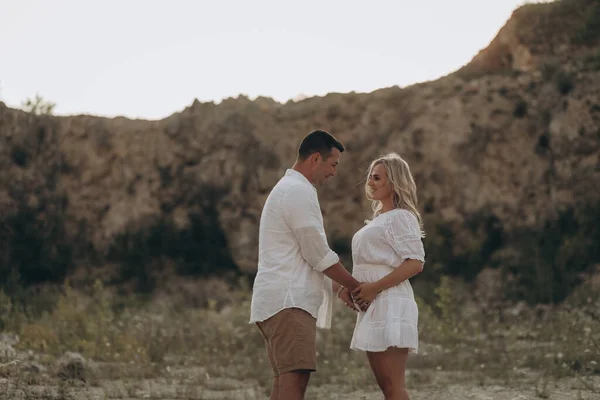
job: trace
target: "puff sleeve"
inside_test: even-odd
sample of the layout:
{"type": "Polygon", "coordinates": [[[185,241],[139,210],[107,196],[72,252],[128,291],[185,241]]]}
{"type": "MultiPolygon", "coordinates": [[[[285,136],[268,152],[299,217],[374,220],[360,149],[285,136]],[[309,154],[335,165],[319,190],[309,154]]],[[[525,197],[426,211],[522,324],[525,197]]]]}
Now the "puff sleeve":
{"type": "Polygon", "coordinates": [[[422,241],[422,233],[416,216],[408,210],[400,210],[393,215],[390,219],[389,224],[386,230],[386,239],[402,261],[409,259],[414,259],[425,263],[425,253],[422,241]]]}

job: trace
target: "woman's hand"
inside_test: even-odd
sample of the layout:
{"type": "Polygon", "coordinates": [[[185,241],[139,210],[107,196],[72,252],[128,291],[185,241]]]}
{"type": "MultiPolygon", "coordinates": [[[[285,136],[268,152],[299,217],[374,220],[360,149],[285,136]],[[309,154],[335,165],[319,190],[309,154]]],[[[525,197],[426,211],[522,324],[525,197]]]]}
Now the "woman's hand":
{"type": "Polygon", "coordinates": [[[370,305],[380,291],[378,287],[375,283],[364,283],[352,291],[352,297],[356,303],[360,306],[363,311],[370,305]]]}

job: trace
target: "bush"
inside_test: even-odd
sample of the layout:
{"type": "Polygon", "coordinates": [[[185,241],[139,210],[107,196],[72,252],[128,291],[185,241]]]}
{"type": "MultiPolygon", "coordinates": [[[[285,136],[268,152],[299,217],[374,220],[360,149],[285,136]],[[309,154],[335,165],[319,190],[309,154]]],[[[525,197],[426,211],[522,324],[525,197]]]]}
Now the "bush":
{"type": "Polygon", "coordinates": [[[73,246],[68,237],[64,223],[64,218],[60,210],[56,211],[47,210],[43,212],[24,206],[15,213],[4,218],[0,223],[3,228],[0,235],[3,243],[2,253],[0,257],[0,284],[9,295],[15,295],[20,289],[22,284],[26,286],[43,282],[61,282],[74,267],[72,256],[73,246]]]}
{"type": "Polygon", "coordinates": [[[559,64],[555,62],[551,61],[546,61],[541,65],[540,70],[542,76],[545,80],[549,82],[553,81],[560,94],[565,95],[571,92],[574,87],[574,77],[569,73],[563,70],[559,64]]]}
{"type": "Polygon", "coordinates": [[[570,208],[562,212],[556,219],[547,221],[540,230],[523,230],[514,234],[509,244],[517,250],[517,256],[505,261],[506,265],[501,265],[516,283],[507,287],[511,298],[525,300],[531,303],[561,302],[580,282],[581,274],[596,263],[600,262],[600,228],[597,223],[600,219],[600,203],[585,205],[579,208],[570,208]]]}
{"type": "Polygon", "coordinates": [[[597,42],[600,37],[600,3],[597,2],[594,6],[590,7],[587,15],[585,24],[575,35],[572,40],[574,44],[591,45],[597,42]]]}
{"type": "Polygon", "coordinates": [[[217,210],[207,207],[203,212],[189,214],[189,225],[183,229],[179,229],[170,220],[162,219],[155,222],[147,229],[139,228],[117,235],[108,253],[108,260],[120,264],[120,274],[119,278],[121,282],[132,280],[136,282],[138,291],[149,292],[155,288],[157,278],[167,265],[174,265],[175,273],[182,275],[207,276],[213,274],[220,274],[225,271],[235,271],[236,267],[229,253],[226,238],[219,224],[217,210]]]}
{"type": "Polygon", "coordinates": [[[35,98],[29,98],[22,102],[22,106],[25,111],[40,115],[49,115],[53,114],[54,109],[56,105],[55,103],[47,101],[40,94],[36,94],[35,98]]]}
{"type": "Polygon", "coordinates": [[[557,89],[563,95],[570,93],[574,87],[574,79],[572,75],[560,70],[554,77],[557,89]]]}
{"type": "Polygon", "coordinates": [[[493,214],[483,213],[473,216],[466,221],[467,230],[457,232],[451,225],[426,221],[427,235],[424,241],[427,261],[423,273],[414,278],[416,290],[428,304],[433,304],[437,300],[428,293],[440,283],[440,277],[446,275],[460,277],[470,282],[487,266],[501,269],[508,282],[506,289],[508,298],[514,300],[524,300],[532,304],[539,303],[559,303],[580,283],[581,275],[600,260],[600,227],[596,224],[600,219],[600,203],[586,205],[565,210],[556,219],[548,220],[540,229],[523,229],[512,232],[505,232],[500,221],[493,214]]]}
{"type": "Polygon", "coordinates": [[[523,118],[527,113],[527,104],[524,100],[520,99],[521,100],[518,100],[516,104],[513,112],[513,116],[516,118],[523,118]]]}
{"type": "Polygon", "coordinates": [[[469,281],[476,277],[479,272],[483,269],[493,253],[503,245],[503,228],[498,218],[491,213],[484,212],[470,216],[465,223],[467,229],[462,236],[458,236],[452,226],[442,223],[425,224],[427,231],[427,235],[424,241],[428,266],[424,270],[424,277],[431,277],[430,274],[459,276],[469,281]]]}

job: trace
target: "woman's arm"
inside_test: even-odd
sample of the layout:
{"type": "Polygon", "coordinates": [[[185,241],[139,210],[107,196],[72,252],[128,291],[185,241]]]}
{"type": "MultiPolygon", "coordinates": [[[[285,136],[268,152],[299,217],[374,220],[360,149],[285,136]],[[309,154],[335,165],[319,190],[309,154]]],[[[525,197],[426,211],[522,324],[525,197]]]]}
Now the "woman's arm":
{"type": "Polygon", "coordinates": [[[416,275],[422,271],[424,263],[418,260],[410,259],[406,259],[396,268],[390,273],[376,282],[362,284],[352,292],[352,296],[358,305],[361,306],[365,303],[371,303],[378,293],[384,290],[391,288],[416,275]]]}
{"type": "Polygon", "coordinates": [[[385,290],[397,285],[421,272],[422,272],[424,263],[418,260],[410,259],[406,259],[402,264],[395,269],[389,274],[374,283],[378,293],[379,292],[385,290]]]}

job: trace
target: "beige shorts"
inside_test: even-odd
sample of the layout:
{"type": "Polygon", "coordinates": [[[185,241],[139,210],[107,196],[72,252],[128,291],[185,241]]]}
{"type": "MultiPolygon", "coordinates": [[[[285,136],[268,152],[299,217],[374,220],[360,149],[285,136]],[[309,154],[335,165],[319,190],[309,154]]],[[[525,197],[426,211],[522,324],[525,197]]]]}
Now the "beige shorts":
{"type": "Polygon", "coordinates": [[[297,370],[303,370],[316,371],[316,319],[306,311],[298,308],[286,308],[264,321],[256,323],[265,341],[268,355],[275,377],[284,373],[297,370]]]}

